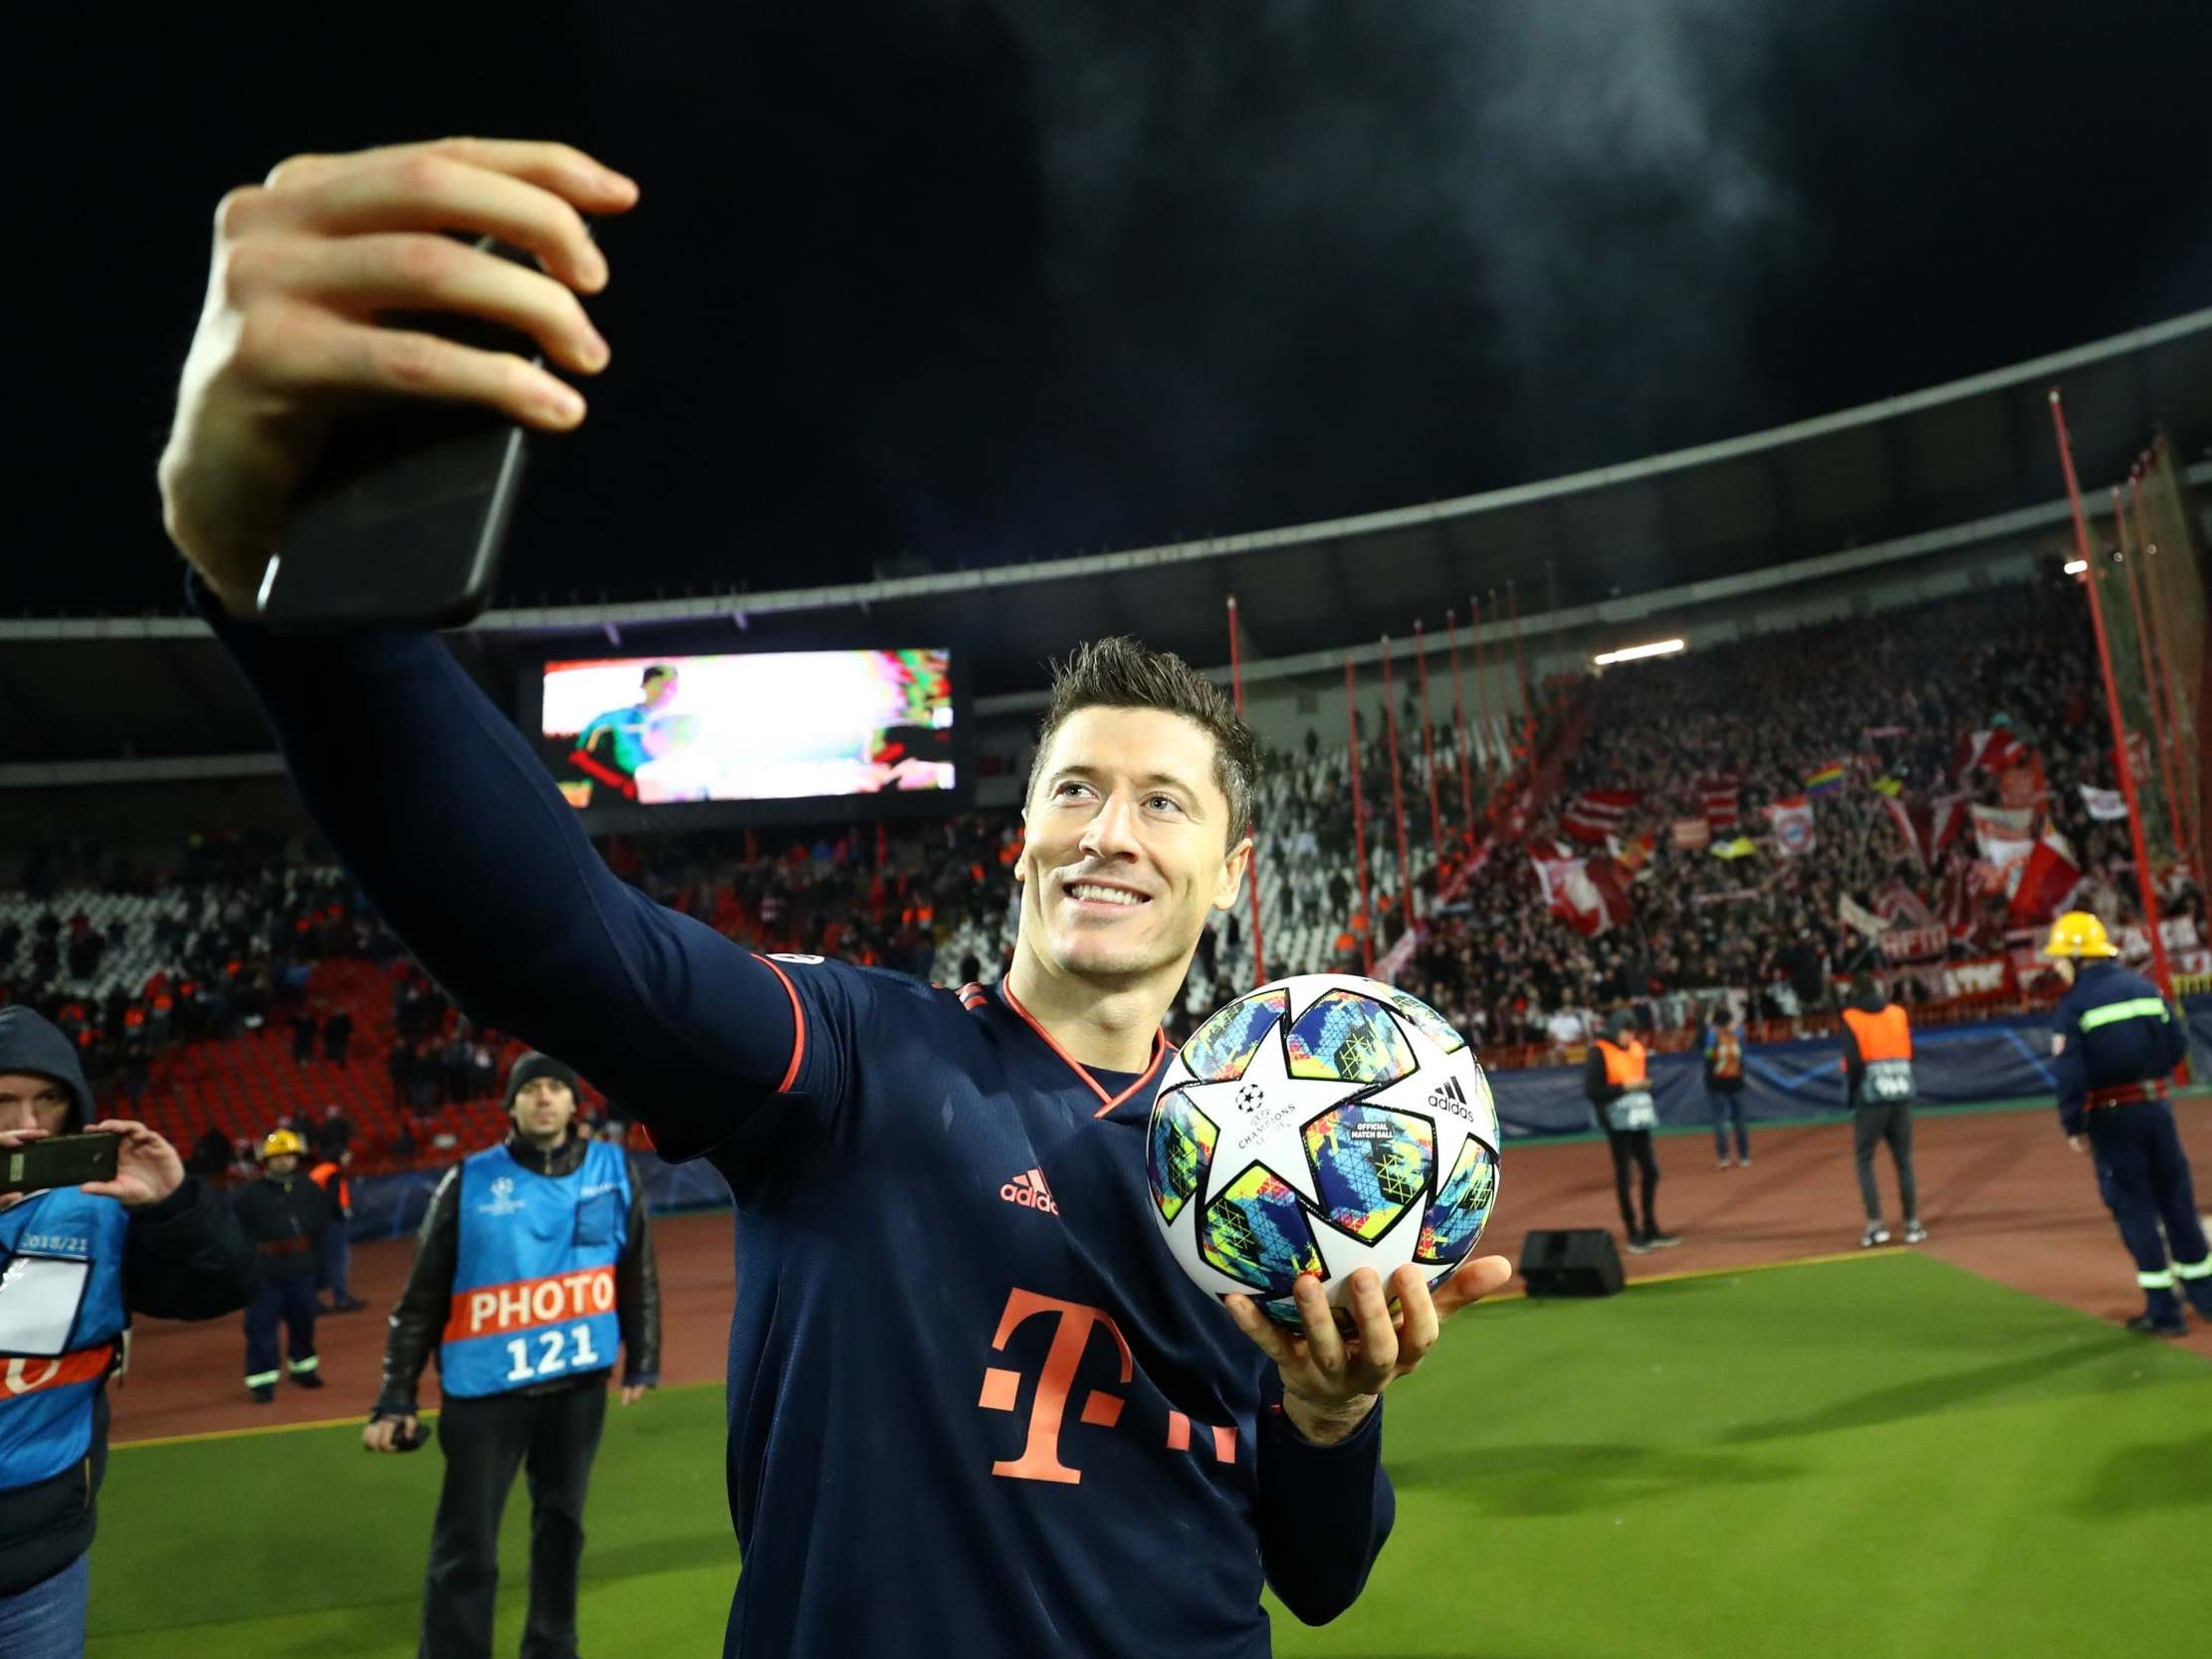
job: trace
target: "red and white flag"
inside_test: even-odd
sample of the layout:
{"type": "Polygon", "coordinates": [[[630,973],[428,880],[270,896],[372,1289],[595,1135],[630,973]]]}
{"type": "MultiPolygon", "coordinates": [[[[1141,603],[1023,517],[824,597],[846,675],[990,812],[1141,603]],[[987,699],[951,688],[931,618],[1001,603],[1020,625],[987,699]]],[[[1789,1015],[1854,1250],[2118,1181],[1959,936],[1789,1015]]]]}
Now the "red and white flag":
{"type": "Polygon", "coordinates": [[[1710,826],[1704,818],[1673,819],[1671,829],[1671,843],[1677,849],[1694,851],[1703,849],[1710,844],[1712,837],[1710,826]]]}
{"type": "Polygon", "coordinates": [[[1611,859],[1547,859],[1535,857],[1534,862],[1549,913],[1588,937],[1600,936],[1613,925],[1627,923],[1632,913],[1619,865],[1611,859]]]}
{"type": "Polygon", "coordinates": [[[1609,789],[1585,791],[1575,797],[1562,818],[1562,828],[1567,835],[1588,845],[1603,846],[1621,831],[1628,814],[1643,798],[1640,790],[1609,789]]]}
{"type": "Polygon", "coordinates": [[[1961,737],[1954,749],[1952,768],[1954,775],[1962,776],[1978,768],[1995,772],[2015,763],[2022,757],[2022,747],[2007,728],[1980,728],[1961,737]]]}
{"type": "Polygon", "coordinates": [[[2017,927],[2041,926],[2059,912],[2081,882],[2082,872],[2073,847],[2055,826],[2048,823],[2020,866],[2019,879],[2011,895],[2009,910],[2011,923],[2017,927]]]}
{"type": "Polygon", "coordinates": [[[1807,798],[1801,795],[1788,798],[1767,806],[1765,810],[1780,853],[1786,856],[1802,856],[1816,850],[1817,838],[1813,806],[1807,798]]]}
{"type": "Polygon", "coordinates": [[[1739,786],[1732,777],[1706,780],[1703,786],[1704,817],[1712,835],[1717,838],[1735,835],[1739,819],[1739,786]]]}
{"type": "Polygon", "coordinates": [[[1948,860],[1943,870],[1940,909],[1942,922],[1952,939],[1961,941],[1970,938],[1976,928],[1979,891],[1977,871],[1981,868],[1976,861],[1961,854],[1948,860]]]}
{"type": "Polygon", "coordinates": [[[1883,797],[1883,804],[1907,855],[1925,867],[1934,868],[1945,848],[1967,823],[1967,796],[1954,792],[1931,799],[1883,797]]]}
{"type": "Polygon", "coordinates": [[[2034,816],[2028,811],[1974,806],[1970,810],[1981,858],[1998,875],[2004,891],[2015,891],[2018,868],[2024,863],[2035,844],[2034,816]]]}

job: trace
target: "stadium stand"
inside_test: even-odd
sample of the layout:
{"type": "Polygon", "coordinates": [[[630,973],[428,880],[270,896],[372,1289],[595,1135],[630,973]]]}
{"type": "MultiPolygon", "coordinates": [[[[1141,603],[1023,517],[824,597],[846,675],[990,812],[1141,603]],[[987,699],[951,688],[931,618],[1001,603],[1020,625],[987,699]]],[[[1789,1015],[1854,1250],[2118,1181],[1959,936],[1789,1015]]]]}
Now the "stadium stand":
{"type": "MultiPolygon", "coordinates": [[[[1718,644],[1548,686],[1544,718],[1517,748],[1514,772],[1476,765],[1461,792],[1453,727],[1432,727],[1438,809],[1433,824],[1419,710],[1407,692],[1395,751],[1371,715],[1359,749],[1371,901],[1360,907],[1347,744],[1308,729],[1301,744],[1271,753],[1257,802],[1260,908],[1269,975],[1363,967],[1365,946],[1476,1039],[1493,1070],[1577,1059],[1594,1010],[1642,1004],[1664,1049],[1685,1046],[1703,1013],[1725,996],[1768,1038],[1824,1033],[1834,979],[1869,958],[1895,971],[1926,1022],[2023,1007],[2046,992],[2006,935],[2043,916],[2019,909],[1973,814],[2046,806],[2094,908],[2127,926],[2138,914],[2125,827],[2090,812],[2112,778],[2080,588],[2053,578],[1718,644]],[[1769,810],[1810,805],[1811,844],[1787,856],[1769,810]],[[1918,948],[1890,961],[1850,919],[1900,927],[1918,948]],[[1389,769],[1398,755],[1412,905],[1402,892],[1389,769]],[[1942,969],[1965,959],[2000,966],[1962,989],[1942,969]],[[1565,865],[1586,884],[1584,911],[1554,888],[1565,865]]],[[[33,850],[17,893],[0,894],[0,995],[33,1002],[71,1032],[107,1102],[141,1111],[184,1144],[213,1129],[235,1144],[284,1120],[309,1125],[334,1104],[355,1126],[359,1169],[402,1167],[495,1138],[497,1082],[516,1045],[471,1026],[407,957],[340,873],[266,836],[198,837],[159,878],[82,843],[33,850]],[[342,1063],[328,1040],[333,1014],[351,1023],[342,1063]]],[[[1014,933],[1019,821],[1012,810],[863,830],[608,838],[608,863],[646,892],[758,949],[827,953],[957,984],[1002,972],[1014,933]]],[[[1251,980],[1248,910],[1216,916],[1179,1003],[1187,1027],[1251,980]]],[[[2183,941],[2207,937],[2203,893],[2178,879],[2164,905],[2183,941]]]]}

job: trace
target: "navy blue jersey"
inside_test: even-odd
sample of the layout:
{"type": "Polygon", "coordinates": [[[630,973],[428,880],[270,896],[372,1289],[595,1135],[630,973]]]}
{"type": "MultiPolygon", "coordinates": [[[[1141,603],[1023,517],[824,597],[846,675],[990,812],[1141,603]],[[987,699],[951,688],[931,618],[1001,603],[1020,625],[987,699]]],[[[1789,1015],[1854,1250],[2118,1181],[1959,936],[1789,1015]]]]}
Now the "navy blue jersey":
{"type": "Polygon", "coordinates": [[[2169,1077],[2185,1056],[2188,1038],[2180,1018],[2147,978],[2110,960],[2089,960],[2079,968],[2076,981],[2054,1010],[2055,1070],[2058,1081],[2058,1109],[2067,1135],[2084,1134],[2087,1097],[2094,1090],[2169,1077]]]}
{"type": "Polygon", "coordinates": [[[1138,1078],[1087,1073],[997,989],[955,992],[837,963],[765,960],[615,881],[530,749],[432,636],[397,633],[291,642],[224,619],[193,583],[194,598],[255,686],[318,824],[400,934],[471,1014],[558,1055],[635,1109],[670,1155],[709,1154],[737,1192],[737,1307],[731,1335],[728,1480],[745,1562],[725,1646],[730,1655],[997,1654],[1255,1656],[1268,1651],[1262,1574],[1302,1619],[1332,1618],[1355,1598],[1390,1528],[1394,1499],[1380,1464],[1381,1410],[1337,1445],[1308,1445],[1280,1413],[1273,1367],[1177,1268],[1147,1209],[1142,1132],[1167,1045],[1138,1078]]]}

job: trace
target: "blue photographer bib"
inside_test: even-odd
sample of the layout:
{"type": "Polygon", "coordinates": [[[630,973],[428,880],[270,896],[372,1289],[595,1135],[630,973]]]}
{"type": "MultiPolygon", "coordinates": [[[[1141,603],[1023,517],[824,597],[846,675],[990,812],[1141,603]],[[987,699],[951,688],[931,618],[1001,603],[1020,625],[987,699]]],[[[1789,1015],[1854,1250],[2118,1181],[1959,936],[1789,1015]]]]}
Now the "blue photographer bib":
{"type": "Polygon", "coordinates": [[[116,1342],[128,1321],[120,1275],[129,1218],[118,1202],[65,1188],[50,1190],[0,1212],[0,1493],[52,1478],[85,1457],[91,1445],[95,1400],[113,1361],[116,1342]]]}
{"type": "Polygon", "coordinates": [[[631,1187],[622,1151],[604,1142],[590,1142],[580,1165],[566,1176],[540,1175],[519,1163],[503,1145],[472,1155],[462,1163],[456,1272],[439,1359],[443,1392],[457,1397],[483,1397],[613,1366],[619,1341],[614,1268],[626,1242],[631,1187]]]}

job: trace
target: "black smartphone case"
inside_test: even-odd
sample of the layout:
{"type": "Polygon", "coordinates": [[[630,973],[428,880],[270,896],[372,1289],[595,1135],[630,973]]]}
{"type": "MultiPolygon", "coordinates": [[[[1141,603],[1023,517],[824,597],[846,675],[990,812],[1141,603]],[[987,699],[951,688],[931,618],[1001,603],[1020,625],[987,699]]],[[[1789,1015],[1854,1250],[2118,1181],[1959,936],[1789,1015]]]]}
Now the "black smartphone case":
{"type": "Polygon", "coordinates": [[[74,1186],[82,1183],[114,1179],[118,1167],[119,1139],[111,1134],[93,1134],[50,1139],[0,1150],[0,1192],[22,1192],[74,1186]]]}
{"type": "MultiPolygon", "coordinates": [[[[303,495],[282,546],[266,568],[257,601],[258,618],[283,633],[321,633],[375,626],[450,628],[480,615],[491,599],[527,454],[527,434],[521,426],[487,406],[394,400],[342,424],[303,495]]],[[[538,364],[544,360],[534,340],[505,327],[447,313],[392,313],[380,319],[385,325],[430,333],[482,349],[510,351],[538,364]]],[[[482,237],[474,245],[520,263],[534,263],[524,251],[482,237]]]]}

